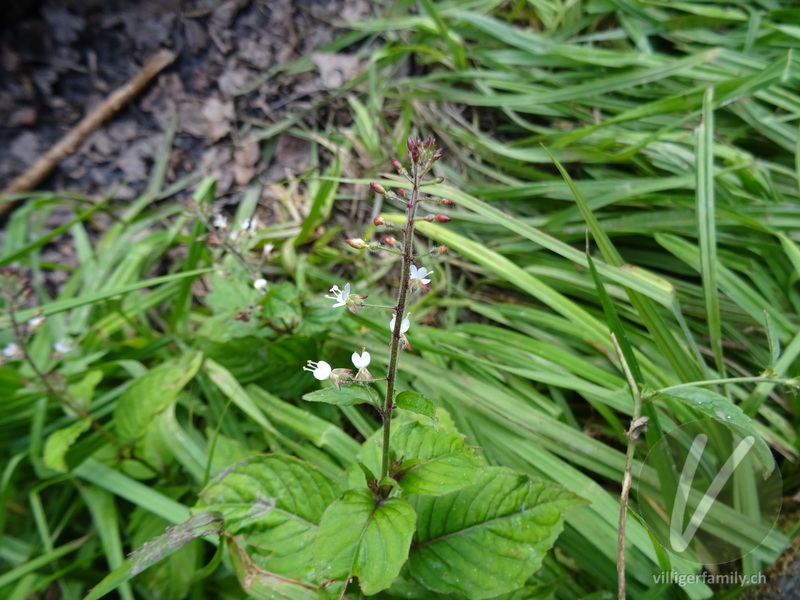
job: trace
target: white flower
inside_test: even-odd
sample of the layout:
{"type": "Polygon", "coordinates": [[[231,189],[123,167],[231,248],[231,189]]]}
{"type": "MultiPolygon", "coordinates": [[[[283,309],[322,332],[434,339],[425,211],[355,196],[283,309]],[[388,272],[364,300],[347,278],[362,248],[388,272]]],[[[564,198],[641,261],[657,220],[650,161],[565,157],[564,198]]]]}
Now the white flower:
{"type": "Polygon", "coordinates": [[[55,352],[63,354],[68,352],[72,348],[71,340],[67,339],[63,339],[54,343],[53,347],[55,352]]]}
{"type": "Polygon", "coordinates": [[[256,280],[253,284],[254,288],[263,294],[266,293],[267,282],[265,279],[261,278],[256,280]]]}
{"type": "Polygon", "coordinates": [[[250,219],[245,219],[240,222],[239,228],[244,231],[255,232],[259,224],[257,218],[254,217],[250,219]]]}
{"type": "Polygon", "coordinates": [[[266,244],[265,244],[262,250],[262,256],[265,258],[269,257],[269,256],[274,249],[274,247],[275,247],[273,243],[268,243],[266,244]]]}
{"type": "MultiPolygon", "coordinates": [[[[400,333],[402,335],[408,331],[410,327],[410,321],[407,315],[401,322],[400,333]]],[[[392,332],[394,331],[396,320],[396,315],[391,318],[389,327],[392,332]]]]}
{"type": "Polygon", "coordinates": [[[20,348],[17,344],[12,342],[7,345],[2,351],[4,356],[8,358],[12,358],[18,355],[20,351],[20,348]]]}
{"type": "Polygon", "coordinates": [[[258,219],[254,217],[250,219],[244,219],[239,222],[238,227],[230,232],[229,237],[232,240],[236,240],[239,236],[240,231],[246,233],[250,235],[254,234],[259,225],[258,219]]]}
{"type": "Polygon", "coordinates": [[[358,369],[362,369],[368,367],[370,363],[371,358],[370,353],[364,350],[360,356],[356,351],[352,355],[352,361],[354,365],[358,369]]]}
{"type": "Polygon", "coordinates": [[[37,316],[39,317],[34,317],[28,320],[27,324],[29,328],[33,329],[37,328],[42,325],[45,321],[45,316],[37,316]]]}
{"type": "Polygon", "coordinates": [[[227,227],[228,221],[226,216],[222,214],[215,214],[213,218],[213,222],[212,223],[214,227],[219,229],[227,227]]]}
{"type": "Polygon", "coordinates": [[[367,368],[369,366],[371,358],[369,353],[362,346],[362,353],[359,355],[356,351],[352,355],[352,361],[354,365],[358,370],[358,371],[355,377],[356,380],[371,380],[373,378],[367,368]]]}
{"type": "Polygon", "coordinates": [[[331,377],[332,369],[328,362],[322,361],[317,362],[309,360],[303,370],[311,372],[317,380],[323,381],[331,377]]]}
{"type": "Polygon", "coordinates": [[[433,270],[429,271],[424,267],[418,269],[413,263],[410,267],[410,278],[412,282],[417,281],[419,284],[424,285],[428,284],[431,280],[427,276],[432,274],[433,270]]]}
{"type": "Polygon", "coordinates": [[[347,299],[350,295],[351,288],[350,283],[347,283],[344,288],[344,290],[339,289],[338,285],[334,285],[330,290],[333,295],[326,295],[325,298],[336,301],[332,308],[335,308],[341,306],[345,306],[347,303],[347,299]]]}

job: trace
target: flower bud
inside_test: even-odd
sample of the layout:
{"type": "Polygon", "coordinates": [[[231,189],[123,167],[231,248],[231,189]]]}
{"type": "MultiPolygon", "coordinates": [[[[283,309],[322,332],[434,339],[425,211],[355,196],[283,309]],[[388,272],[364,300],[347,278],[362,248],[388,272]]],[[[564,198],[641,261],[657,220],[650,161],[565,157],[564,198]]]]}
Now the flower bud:
{"type": "Polygon", "coordinates": [[[403,172],[404,168],[398,159],[394,158],[390,160],[392,165],[397,171],[403,172]]]}
{"type": "Polygon", "coordinates": [[[347,244],[356,249],[363,249],[367,247],[367,242],[360,238],[351,238],[346,240],[347,244]]]}
{"type": "Polygon", "coordinates": [[[382,237],[382,242],[388,246],[393,247],[397,245],[397,239],[392,236],[382,237]]]}
{"type": "Polygon", "coordinates": [[[435,215],[434,220],[439,223],[445,223],[451,221],[451,217],[447,215],[443,214],[439,214],[435,215]]]}
{"type": "Polygon", "coordinates": [[[381,185],[375,182],[371,182],[370,185],[375,192],[382,195],[386,195],[386,191],[384,187],[381,185]]]}
{"type": "Polygon", "coordinates": [[[451,200],[447,199],[438,199],[437,202],[444,205],[449,207],[453,207],[456,206],[455,202],[451,200]]]}
{"type": "Polygon", "coordinates": [[[439,148],[433,153],[432,157],[432,161],[434,162],[438,160],[442,155],[443,153],[443,148],[439,148]]]}
{"type": "Polygon", "coordinates": [[[373,220],[373,225],[377,227],[384,224],[384,219],[380,216],[376,216],[373,220]]]}
{"type": "Polygon", "coordinates": [[[449,248],[449,246],[447,245],[441,245],[437,250],[439,254],[444,254],[448,252],[449,248]]]}
{"type": "Polygon", "coordinates": [[[406,190],[402,188],[400,188],[396,190],[396,192],[397,194],[402,197],[405,197],[406,193],[406,190]]]}
{"type": "Polygon", "coordinates": [[[408,136],[407,141],[407,148],[409,152],[410,154],[415,146],[415,141],[413,137],[414,136],[408,136]]]}

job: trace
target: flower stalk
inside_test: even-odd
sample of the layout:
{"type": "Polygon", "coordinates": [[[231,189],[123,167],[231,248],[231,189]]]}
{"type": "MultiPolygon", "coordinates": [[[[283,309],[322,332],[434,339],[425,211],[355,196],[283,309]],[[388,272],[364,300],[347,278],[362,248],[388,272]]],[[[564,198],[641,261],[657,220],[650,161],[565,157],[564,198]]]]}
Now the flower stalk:
{"type": "MultiPolygon", "coordinates": [[[[414,261],[422,257],[446,252],[448,246],[442,246],[421,255],[414,255],[415,224],[419,221],[446,223],[452,219],[445,214],[428,214],[420,218],[415,215],[420,202],[453,205],[451,202],[421,194],[423,186],[443,182],[441,176],[429,181],[423,180],[443,152],[435,147],[435,141],[429,137],[424,139],[409,137],[407,141],[410,164],[407,169],[396,158],[391,161],[394,168],[411,183],[411,189],[390,190],[378,183],[371,183],[374,192],[405,206],[405,223],[396,225],[378,216],[372,219],[372,226],[395,232],[397,236],[385,235],[378,242],[360,238],[348,238],[345,243],[357,250],[382,251],[400,255],[400,282],[395,305],[391,306],[365,303],[367,296],[353,293],[349,282],[341,289],[337,286],[332,287],[326,299],[334,301],[332,308],[347,307],[353,314],[362,309],[375,308],[393,311],[394,315],[390,322],[391,337],[389,361],[385,378],[373,378],[367,369],[370,361],[370,354],[362,347],[362,354],[354,353],[352,357],[357,374],[352,377],[350,369],[334,369],[326,361],[309,361],[304,370],[309,371],[320,381],[330,379],[340,390],[342,385],[363,385],[376,381],[387,381],[386,395],[381,405],[376,406],[382,418],[382,439],[381,479],[392,475],[391,466],[390,437],[400,350],[411,349],[405,335],[411,325],[407,309],[411,295],[419,291],[429,292],[428,284],[433,270],[415,265],[414,261]]],[[[382,486],[375,482],[370,482],[379,488],[388,494],[392,486],[382,486]]]]}
{"type": "Polygon", "coordinates": [[[394,405],[394,396],[401,343],[403,322],[410,290],[411,272],[414,243],[416,206],[420,200],[420,189],[423,184],[422,179],[442,153],[441,149],[434,150],[435,141],[431,138],[420,140],[409,137],[407,142],[411,163],[410,173],[403,168],[396,159],[392,161],[394,167],[413,184],[406,205],[406,226],[402,229],[403,239],[403,251],[401,257],[401,275],[390,348],[390,355],[387,373],[387,389],[383,408],[381,412],[383,423],[382,429],[383,437],[382,447],[381,478],[386,477],[389,471],[391,422],[394,405]]]}

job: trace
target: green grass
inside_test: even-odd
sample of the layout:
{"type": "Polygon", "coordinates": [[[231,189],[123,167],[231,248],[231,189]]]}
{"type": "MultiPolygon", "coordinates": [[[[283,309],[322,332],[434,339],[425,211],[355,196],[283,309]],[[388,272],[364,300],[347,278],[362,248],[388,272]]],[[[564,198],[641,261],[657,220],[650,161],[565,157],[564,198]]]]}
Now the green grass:
{"type": "MultiPolygon", "coordinates": [[[[411,132],[434,135],[446,149],[437,171],[447,181],[429,191],[457,202],[450,224],[419,223],[419,231],[434,244],[449,244],[426,294],[412,308],[415,324],[409,336],[415,352],[403,355],[400,389],[416,389],[446,409],[488,461],[559,482],[592,503],[574,511],[536,581],[554,598],[611,597],[616,589],[616,528],[631,397],[611,342],[610,327],[586,258],[587,236],[595,265],[632,348],[638,382],[651,391],[694,381],[740,378],[735,382],[708,386],[749,415],[777,458],[788,496],[798,487],[798,398],[792,389],[776,381],[797,376],[800,351],[799,65],[792,52],[800,32],[800,11],[768,0],[722,4],[635,2],[630,0],[518,2],[428,0],[396,3],[330,46],[362,54],[366,71],[334,95],[346,97],[354,120],[346,129],[318,131],[296,114],[253,134],[269,143],[284,131],[314,140],[316,175],[303,184],[303,217],[266,225],[235,254],[205,244],[207,222],[197,217],[214,196],[213,182],[195,177],[167,185],[163,174],[170,138],[145,195],[123,212],[111,198],[90,207],[89,200],[61,193],[34,194],[8,219],[0,263],[30,275],[35,302],[47,319],[26,346],[46,385],[27,364],[15,360],[0,368],[0,597],[25,598],[56,586],[63,598],[82,598],[134,549],[186,518],[205,482],[241,458],[268,450],[295,454],[335,477],[378,424],[368,412],[311,405],[298,400],[316,382],[300,369],[308,358],[344,363],[352,351],[366,345],[378,366],[388,360],[384,315],[363,310],[355,317],[332,310],[322,296],[330,286],[348,281],[379,303],[394,285],[391,258],[355,253],[342,240],[363,234],[368,224],[348,222],[353,200],[373,200],[367,182],[396,183],[388,164],[411,132]],[[74,270],[41,262],[41,247],[66,233],[73,239],[79,266],[74,270]],[[162,375],[180,378],[179,358],[204,353],[196,374],[165,399],[162,375]],[[271,281],[265,309],[246,323],[234,317],[259,299],[250,282],[257,274],[271,281]],[[52,233],[42,230],[45,215],[65,203],[75,209],[76,219],[52,233]],[[56,298],[41,284],[43,271],[63,268],[69,279],[56,298]],[[113,225],[97,236],[92,215],[113,209],[113,225]],[[75,347],[64,358],[52,357],[52,343],[72,337],[75,347]],[[195,194],[193,207],[170,199],[186,188],[195,194]],[[260,247],[273,242],[272,258],[260,264],[260,247]],[[745,382],[766,372],[775,379],[745,382]]],[[[204,570],[218,556],[211,537],[189,543],[135,578],[121,577],[111,593],[123,598],[245,598],[228,562],[204,570]]],[[[628,519],[628,596],[646,599],[664,560],[640,520],[628,519]]],[[[649,447],[661,432],[698,415],[673,397],[650,403],[649,447]]],[[[746,574],[761,572],[779,556],[789,540],[777,530],[735,568],[746,574]]],[[[654,594],[696,598],[711,597],[708,586],[659,585],[654,594]]],[[[234,222],[251,216],[261,189],[255,183],[234,222]]],[[[4,296],[0,346],[13,340],[4,296]]],[[[689,573],[698,567],[672,559],[671,568],[689,573]]],[[[22,323],[37,313],[24,307],[15,315],[22,323]]],[[[285,69],[312,70],[303,59],[285,69]]],[[[647,450],[643,442],[634,459],[640,465],[647,450]]],[[[395,207],[378,207],[388,219],[395,207]]]]}

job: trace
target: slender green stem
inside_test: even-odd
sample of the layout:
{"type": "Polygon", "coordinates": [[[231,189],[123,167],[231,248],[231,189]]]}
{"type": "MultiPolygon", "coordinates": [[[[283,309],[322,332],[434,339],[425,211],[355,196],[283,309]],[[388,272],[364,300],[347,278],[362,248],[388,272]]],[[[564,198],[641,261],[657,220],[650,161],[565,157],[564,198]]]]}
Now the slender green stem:
{"type": "Polygon", "coordinates": [[[372,304],[365,304],[367,303],[359,305],[359,308],[366,308],[387,309],[394,310],[395,306],[386,305],[372,304]]]}
{"type": "Polygon", "coordinates": [[[625,537],[628,502],[632,479],[631,473],[635,448],[635,441],[643,430],[647,419],[641,417],[642,401],[641,394],[623,354],[615,335],[612,332],[611,337],[632,393],[634,403],[631,424],[626,435],[628,439],[625,466],[620,497],[620,506],[618,528],[617,553],[618,600],[625,600],[626,596],[625,561],[625,537]]]}
{"type": "Polygon", "coordinates": [[[401,277],[390,349],[390,357],[387,374],[387,392],[382,412],[383,426],[383,436],[381,478],[386,477],[389,471],[390,451],[390,439],[392,412],[394,407],[393,401],[401,338],[401,329],[408,297],[413,245],[414,227],[414,219],[419,191],[421,175],[421,170],[418,166],[413,168],[413,185],[407,205],[402,259],[401,264],[401,277]]]}

